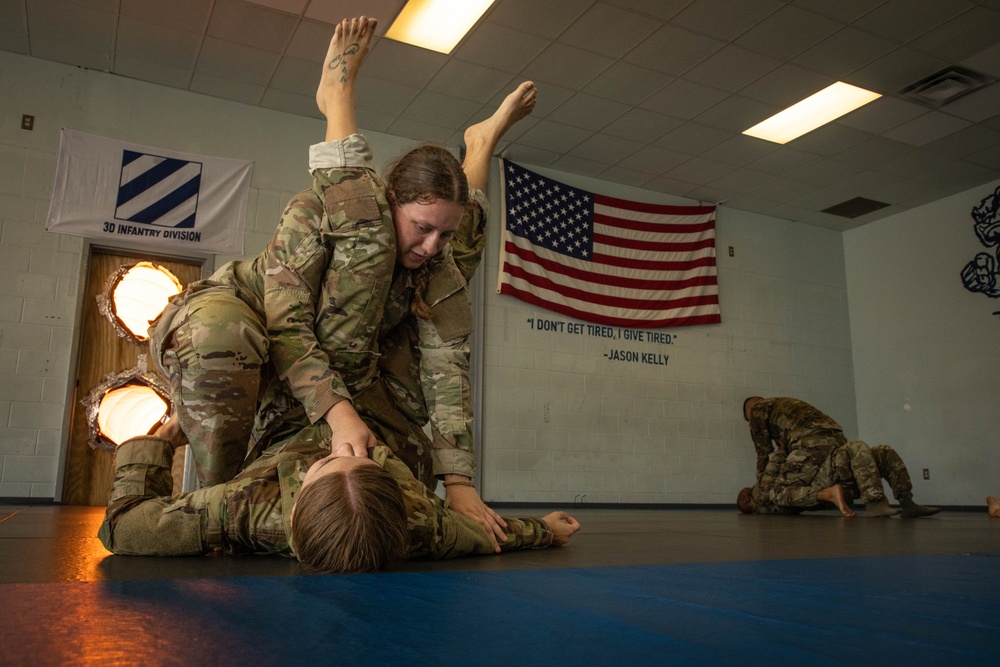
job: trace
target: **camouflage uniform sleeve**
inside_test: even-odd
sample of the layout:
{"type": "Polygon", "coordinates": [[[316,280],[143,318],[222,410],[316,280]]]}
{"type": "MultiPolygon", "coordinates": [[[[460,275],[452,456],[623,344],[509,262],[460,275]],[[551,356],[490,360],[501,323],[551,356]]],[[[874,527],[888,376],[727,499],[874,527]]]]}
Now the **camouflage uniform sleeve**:
{"type": "Polygon", "coordinates": [[[761,475],[768,463],[768,458],[773,450],[770,431],[768,427],[768,413],[766,409],[756,407],[751,411],[750,426],[750,431],[756,454],[756,472],[757,476],[761,475]]]}
{"type": "Polygon", "coordinates": [[[467,281],[471,281],[473,276],[481,261],[486,242],[487,212],[489,208],[489,203],[484,193],[477,189],[471,189],[470,194],[471,202],[467,209],[460,225],[454,236],[449,241],[456,266],[467,281]]]}
{"type": "MultiPolygon", "coordinates": [[[[385,458],[384,466],[396,479],[402,491],[407,512],[410,543],[410,558],[428,557],[436,559],[452,558],[474,554],[486,555],[494,553],[492,545],[483,528],[472,519],[449,509],[444,501],[413,477],[407,466],[393,456],[385,458]]],[[[506,519],[508,541],[501,544],[501,550],[506,551],[529,548],[541,548],[551,546],[554,536],[541,518],[530,518],[506,519]]]]}
{"type": "Polygon", "coordinates": [[[418,343],[420,350],[420,380],[431,423],[433,471],[435,475],[456,474],[475,477],[476,471],[472,425],[473,419],[471,383],[469,377],[472,324],[471,302],[466,281],[451,259],[450,249],[446,248],[444,255],[431,269],[433,273],[427,285],[425,300],[430,307],[432,316],[429,320],[418,319],[418,343]]]}
{"type": "Polygon", "coordinates": [[[221,513],[224,502],[225,485],[210,487],[199,492],[171,498],[172,485],[171,468],[173,446],[165,440],[149,436],[127,440],[117,449],[115,476],[104,520],[97,535],[108,550],[117,554],[144,555],[184,555],[201,554],[217,546],[205,533],[211,515],[221,513]]]}
{"type": "Polygon", "coordinates": [[[264,303],[271,346],[271,360],[279,374],[305,408],[311,422],[316,422],[338,401],[351,398],[351,392],[330,356],[342,346],[348,362],[359,351],[350,347],[365,338],[358,329],[380,319],[370,305],[379,300],[366,280],[353,280],[353,274],[375,274],[391,276],[395,260],[395,235],[377,201],[375,181],[369,169],[355,166],[365,160],[351,157],[351,146],[339,146],[345,156],[338,168],[316,168],[313,172],[313,189],[294,198],[285,210],[277,230],[266,251],[267,262],[264,273],[264,303]],[[337,286],[332,290],[339,303],[323,304],[322,319],[323,342],[319,340],[317,299],[330,282],[337,286]]]}

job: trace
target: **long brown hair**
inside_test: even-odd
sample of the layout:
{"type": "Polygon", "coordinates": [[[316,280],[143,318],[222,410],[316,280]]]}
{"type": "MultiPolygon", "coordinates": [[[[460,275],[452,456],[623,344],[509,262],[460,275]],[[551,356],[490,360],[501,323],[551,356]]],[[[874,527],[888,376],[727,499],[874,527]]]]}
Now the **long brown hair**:
{"type": "Polygon", "coordinates": [[[407,517],[401,490],[394,478],[380,466],[366,465],[323,476],[303,488],[296,501],[292,531],[296,555],[300,561],[319,571],[329,573],[352,573],[380,571],[406,556],[408,551],[407,517]]]}
{"type": "MultiPolygon", "coordinates": [[[[412,202],[429,203],[440,199],[468,207],[471,201],[468,180],[460,162],[449,150],[439,144],[423,143],[396,158],[385,170],[384,181],[393,204],[397,206],[412,202]]],[[[422,297],[428,280],[428,269],[426,263],[416,273],[414,296],[411,302],[411,313],[421,319],[431,319],[430,308],[422,297]]]]}

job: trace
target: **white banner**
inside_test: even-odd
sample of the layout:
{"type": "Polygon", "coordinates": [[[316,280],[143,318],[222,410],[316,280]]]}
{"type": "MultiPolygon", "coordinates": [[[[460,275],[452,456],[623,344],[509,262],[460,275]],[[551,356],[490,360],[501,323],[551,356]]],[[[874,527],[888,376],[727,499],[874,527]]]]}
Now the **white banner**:
{"type": "Polygon", "coordinates": [[[86,237],[149,250],[191,251],[243,256],[244,231],[252,162],[190,154],[133,144],[70,130],[62,129],[51,203],[46,226],[47,231],[86,237]]]}

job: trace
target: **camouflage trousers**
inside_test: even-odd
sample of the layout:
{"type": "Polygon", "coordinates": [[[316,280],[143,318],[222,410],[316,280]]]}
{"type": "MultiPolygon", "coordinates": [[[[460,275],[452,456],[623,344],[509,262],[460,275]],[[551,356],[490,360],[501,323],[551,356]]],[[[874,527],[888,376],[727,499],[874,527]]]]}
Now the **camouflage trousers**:
{"type": "Polygon", "coordinates": [[[912,498],[912,482],[905,465],[898,453],[888,445],[878,445],[870,448],[862,441],[852,441],[835,452],[831,459],[831,483],[842,483],[846,497],[853,498],[857,497],[866,502],[885,498],[882,479],[887,481],[894,497],[898,501],[912,498]]]}
{"type": "Polygon", "coordinates": [[[199,481],[205,486],[223,483],[233,478],[240,468],[248,451],[262,380],[262,372],[268,360],[268,339],[266,329],[259,317],[230,287],[219,285],[201,285],[174,298],[151,329],[150,344],[153,359],[170,383],[175,412],[191,446],[199,481]]]}
{"type": "Polygon", "coordinates": [[[832,453],[846,443],[846,439],[841,431],[827,431],[823,430],[801,436],[789,445],[789,450],[782,467],[783,484],[798,485],[810,485],[815,477],[832,453]]]}

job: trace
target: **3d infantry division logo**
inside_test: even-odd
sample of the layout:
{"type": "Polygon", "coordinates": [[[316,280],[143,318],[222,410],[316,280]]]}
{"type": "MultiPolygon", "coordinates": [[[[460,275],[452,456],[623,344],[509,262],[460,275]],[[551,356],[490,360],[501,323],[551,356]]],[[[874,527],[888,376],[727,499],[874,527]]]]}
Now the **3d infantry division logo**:
{"type": "Polygon", "coordinates": [[[181,229],[194,227],[196,217],[202,172],[202,163],[164,157],[123,149],[121,174],[115,212],[115,219],[156,226],[181,229]]]}

